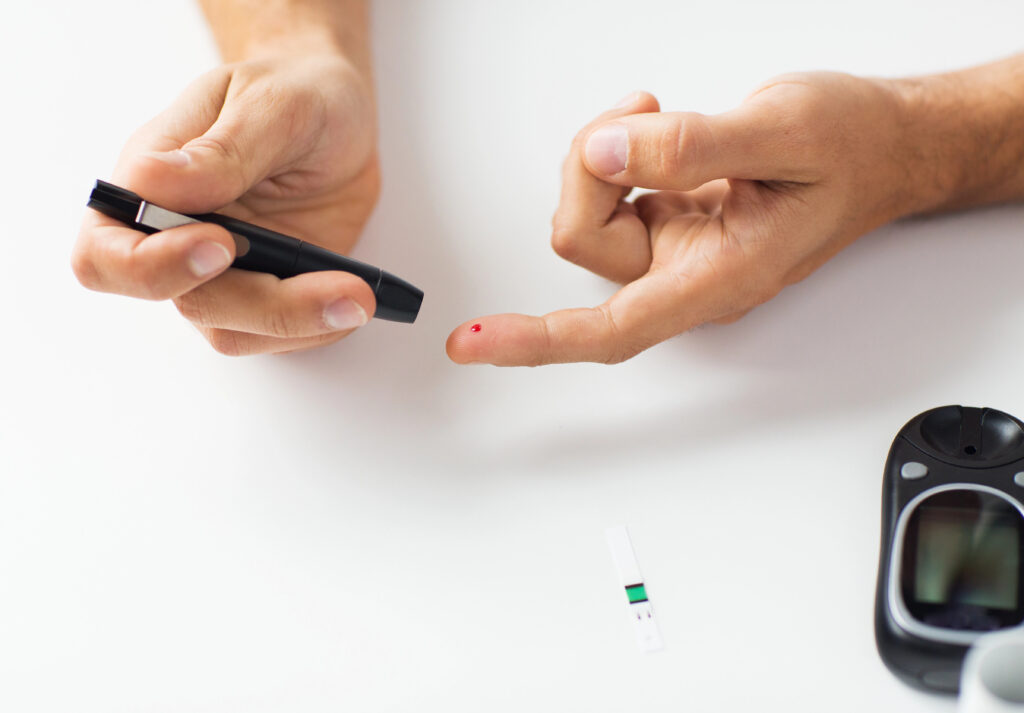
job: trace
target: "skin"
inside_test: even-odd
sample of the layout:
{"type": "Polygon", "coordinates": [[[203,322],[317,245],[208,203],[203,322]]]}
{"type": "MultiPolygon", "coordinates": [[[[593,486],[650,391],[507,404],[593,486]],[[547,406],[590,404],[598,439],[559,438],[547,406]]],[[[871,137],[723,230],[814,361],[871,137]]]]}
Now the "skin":
{"type": "Polygon", "coordinates": [[[793,74],[773,79],[752,93],[737,109],[717,116],[661,112],[655,97],[638,91],[595,119],[576,136],[564,166],[562,197],[553,221],[552,246],[561,257],[624,286],[599,307],[556,311],[543,316],[505,314],[474,318],[452,331],[446,352],[456,363],[487,363],[506,366],[585,361],[617,363],[702,323],[729,323],[805,277],[862,234],[902,216],[1024,199],[1024,55],[963,72],[909,80],[877,80],[832,73],[793,74]],[[658,191],[626,201],[634,186],[658,191]],[[620,152],[608,151],[607,136],[619,136],[620,152]]]}
{"type": "MultiPolygon", "coordinates": [[[[475,318],[458,327],[448,338],[447,353],[454,362],[529,365],[578,361],[619,362],[704,322],[731,322],[806,276],[859,236],[901,216],[1024,198],[1024,59],[1023,55],[961,72],[914,79],[878,80],[831,73],[785,75],[763,85],[736,109],[717,116],[662,111],[653,96],[637,91],[577,134],[564,166],[562,198],[553,222],[552,246],[560,256],[624,286],[599,307],[557,311],[540,317],[512,314],[475,318]],[[628,201],[634,186],[657,191],[628,201]],[[619,137],[619,151],[609,151],[608,136],[619,137]]],[[[219,211],[285,232],[342,253],[351,249],[378,199],[379,177],[366,2],[362,0],[201,0],[226,64],[200,78],[167,109],[128,140],[111,180],[160,205],[184,213],[219,211]]],[[[230,355],[296,351],[335,342],[366,322],[376,309],[371,289],[361,280],[343,272],[314,273],[287,279],[226,268],[235,254],[232,239],[221,227],[208,224],[184,226],[148,237],[89,210],[71,258],[76,276],[88,288],[154,300],[171,299],[218,351],[230,355]]]]}
{"type": "MultiPolygon", "coordinates": [[[[168,109],[137,131],[124,147],[111,180],[168,209],[184,213],[223,212],[345,253],[354,245],[379,196],[375,104],[366,38],[367,16],[364,2],[302,2],[263,0],[258,3],[209,0],[203,4],[227,64],[197,79],[168,109]]],[[[270,275],[226,268],[234,255],[234,243],[225,229],[209,224],[185,226],[147,236],[93,211],[86,212],[71,263],[81,284],[92,289],[154,300],[170,299],[219,352],[230,355],[293,351],[333,343],[364,323],[376,308],[372,290],[363,280],[343,272],[319,272],[282,280],[270,275]]]]}

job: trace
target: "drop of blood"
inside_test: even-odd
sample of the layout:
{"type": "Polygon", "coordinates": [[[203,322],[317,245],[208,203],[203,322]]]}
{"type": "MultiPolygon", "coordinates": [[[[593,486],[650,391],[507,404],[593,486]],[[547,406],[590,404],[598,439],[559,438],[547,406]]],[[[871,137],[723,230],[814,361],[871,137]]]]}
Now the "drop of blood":
{"type": "Polygon", "coordinates": [[[474,333],[480,332],[482,328],[480,324],[475,324],[470,327],[470,331],[474,333]]]}

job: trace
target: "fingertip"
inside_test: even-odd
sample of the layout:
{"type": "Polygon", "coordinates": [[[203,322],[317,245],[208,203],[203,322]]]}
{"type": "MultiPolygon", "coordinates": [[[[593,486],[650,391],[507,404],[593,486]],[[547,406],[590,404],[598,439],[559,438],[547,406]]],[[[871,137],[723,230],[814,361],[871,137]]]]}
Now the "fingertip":
{"type": "Polygon", "coordinates": [[[217,163],[205,160],[194,150],[173,149],[169,151],[150,151],[138,154],[130,158],[117,173],[114,180],[149,201],[173,211],[184,213],[202,213],[216,210],[236,199],[244,192],[244,186],[240,186],[237,177],[224,175],[224,168],[217,163]]]}
{"type": "Polygon", "coordinates": [[[196,230],[194,234],[192,245],[187,248],[186,264],[189,270],[196,279],[204,281],[211,279],[229,268],[235,258],[235,246],[233,240],[223,231],[202,231],[196,230]]]}
{"type": "Polygon", "coordinates": [[[624,171],[627,167],[629,135],[627,126],[618,121],[613,121],[601,125],[591,130],[585,140],[583,155],[585,165],[591,173],[601,178],[609,178],[624,171]]]}
{"type": "Polygon", "coordinates": [[[235,257],[235,244],[231,236],[224,228],[211,224],[190,224],[160,232],[143,239],[135,249],[136,260],[121,267],[138,285],[142,296],[152,299],[167,299],[176,297],[218,277],[232,265],[235,257]]]}
{"type": "Polygon", "coordinates": [[[365,309],[356,300],[346,296],[333,299],[322,311],[322,324],[331,331],[338,332],[345,332],[360,328],[366,324],[370,318],[365,309]]]}
{"type": "Polygon", "coordinates": [[[649,91],[643,91],[638,89],[631,92],[616,102],[612,108],[602,113],[600,117],[611,116],[623,116],[629,114],[635,114],[639,112],[657,112],[659,108],[657,100],[649,91]]]}
{"type": "Polygon", "coordinates": [[[376,302],[375,295],[373,290],[366,281],[356,275],[349,273],[342,272],[337,274],[339,275],[339,283],[343,285],[343,291],[349,298],[354,300],[363,310],[367,316],[368,320],[374,316],[376,309],[376,302]]]}
{"type": "Polygon", "coordinates": [[[150,151],[136,154],[119,166],[115,173],[114,181],[137,193],[145,199],[163,203],[166,208],[177,210],[181,207],[169,205],[171,196],[181,191],[176,186],[184,181],[183,169],[191,162],[187,153],[178,150],[164,152],[150,151]]]}
{"type": "Polygon", "coordinates": [[[99,274],[93,259],[93,248],[94,234],[100,224],[98,220],[100,215],[92,210],[87,210],[82,222],[70,255],[70,266],[75,277],[87,289],[94,290],[99,288],[99,274]]]}
{"type": "Polygon", "coordinates": [[[156,161],[159,165],[161,164],[169,169],[180,169],[187,168],[192,162],[191,156],[187,151],[180,149],[174,149],[169,151],[151,151],[141,154],[141,158],[150,161],[156,161]]]}
{"type": "Polygon", "coordinates": [[[303,274],[289,279],[289,281],[300,281],[307,286],[293,293],[297,295],[305,293],[314,300],[321,300],[323,304],[323,322],[329,329],[350,329],[365,325],[374,316],[376,309],[376,300],[373,290],[365,280],[351,273],[339,271],[323,271],[303,274]],[[362,312],[361,318],[356,320],[349,307],[353,302],[362,312]]]}
{"type": "Polygon", "coordinates": [[[636,90],[631,92],[624,97],[613,107],[612,111],[618,114],[644,112],[655,112],[660,110],[660,106],[656,97],[652,94],[648,92],[640,90],[636,90]]]}
{"type": "Polygon", "coordinates": [[[615,108],[605,113],[587,129],[583,141],[583,162],[589,173],[601,179],[615,184],[617,176],[624,185],[628,182],[625,176],[620,176],[627,168],[630,146],[628,118],[633,115],[660,112],[660,106],[657,99],[650,93],[643,91],[635,91],[622,99],[615,108]]]}
{"type": "Polygon", "coordinates": [[[523,314],[508,313],[487,316],[463,323],[452,332],[446,343],[446,351],[452,361],[459,364],[490,364],[498,366],[535,366],[549,362],[550,345],[544,319],[523,314]]]}
{"type": "Polygon", "coordinates": [[[510,335],[514,335],[515,331],[513,327],[516,320],[524,317],[514,314],[499,314],[479,318],[463,323],[451,333],[446,343],[446,351],[450,359],[457,364],[479,364],[508,365],[514,363],[507,361],[510,335]]]}
{"type": "Polygon", "coordinates": [[[94,263],[89,253],[83,246],[83,242],[79,239],[73,248],[70,258],[70,267],[75,277],[82,286],[91,290],[98,290],[100,285],[99,275],[94,263]]]}
{"type": "Polygon", "coordinates": [[[487,346],[484,341],[490,334],[491,330],[485,330],[484,325],[485,319],[477,319],[463,324],[452,331],[446,342],[446,352],[450,360],[461,365],[479,363],[484,361],[481,357],[487,350],[487,346]]]}

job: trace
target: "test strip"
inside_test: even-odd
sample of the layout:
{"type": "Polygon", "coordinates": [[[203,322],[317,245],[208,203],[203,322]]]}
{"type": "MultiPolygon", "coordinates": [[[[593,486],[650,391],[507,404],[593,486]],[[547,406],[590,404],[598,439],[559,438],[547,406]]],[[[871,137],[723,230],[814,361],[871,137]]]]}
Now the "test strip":
{"type": "Polygon", "coordinates": [[[642,651],[649,652],[657,651],[663,649],[663,643],[646,589],[626,526],[618,526],[606,529],[606,536],[612,557],[619,575],[619,579],[625,590],[629,615],[634,624],[634,629],[638,646],[642,651]]]}

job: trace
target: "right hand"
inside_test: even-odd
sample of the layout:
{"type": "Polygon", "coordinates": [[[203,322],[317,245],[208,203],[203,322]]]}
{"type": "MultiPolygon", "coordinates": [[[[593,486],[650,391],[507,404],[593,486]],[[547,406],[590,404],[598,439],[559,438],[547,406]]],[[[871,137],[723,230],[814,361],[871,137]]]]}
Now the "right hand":
{"type": "MultiPolygon", "coordinates": [[[[345,253],[353,247],[380,194],[373,91],[368,81],[342,56],[326,54],[311,56],[281,56],[226,65],[199,78],[168,109],[137,131],[126,145],[113,172],[112,181],[167,209],[183,213],[221,212],[345,253]]],[[[197,327],[218,352],[233,355],[300,350],[334,342],[366,322],[376,311],[373,291],[362,279],[345,272],[314,272],[283,280],[269,274],[227,269],[234,257],[234,244],[227,230],[212,224],[192,224],[147,236],[90,209],[84,219],[71,261],[78,280],[90,289],[155,300],[173,299],[180,312],[197,327]]]]}
{"type": "Polygon", "coordinates": [[[553,222],[552,245],[562,257],[624,286],[600,306],[560,310],[541,316],[506,314],[476,318],[455,329],[446,344],[450,358],[457,363],[478,362],[506,366],[585,361],[616,363],[702,323],[734,321],[793,282],[800,281],[860,235],[907,212],[906,179],[913,144],[906,138],[899,97],[887,82],[833,73],[814,73],[782,76],[763,86],[736,109],[715,116],[662,111],[653,96],[638,92],[598,117],[576,137],[564,167],[562,198],[553,222]],[[656,190],[628,202],[627,195],[636,187],[656,190]]]}

